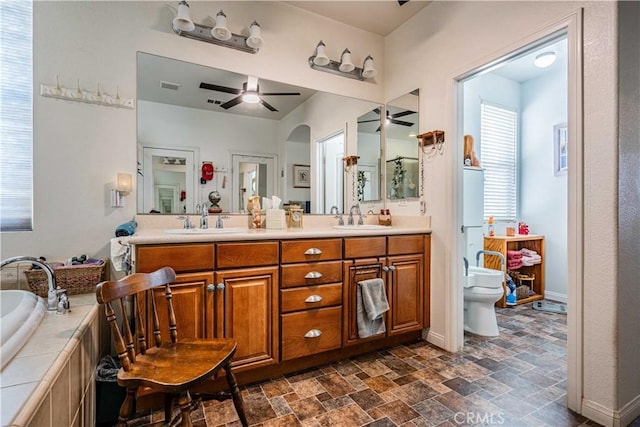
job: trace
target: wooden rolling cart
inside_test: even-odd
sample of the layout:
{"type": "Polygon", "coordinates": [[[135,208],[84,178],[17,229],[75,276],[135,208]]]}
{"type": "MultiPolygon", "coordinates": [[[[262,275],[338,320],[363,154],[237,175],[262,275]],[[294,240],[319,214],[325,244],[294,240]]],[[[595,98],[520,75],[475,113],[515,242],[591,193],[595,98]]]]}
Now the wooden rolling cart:
{"type": "MultiPolygon", "coordinates": [[[[529,282],[534,294],[524,298],[517,298],[516,305],[528,303],[537,300],[544,299],[545,284],[544,267],[545,260],[544,247],[544,236],[540,235],[516,235],[514,236],[504,236],[484,237],[484,250],[499,252],[503,255],[505,260],[508,260],[507,253],[508,250],[517,251],[523,248],[527,248],[536,252],[541,256],[543,262],[529,266],[522,266],[517,271],[522,274],[533,278],[529,282]]],[[[503,268],[499,257],[494,255],[484,254],[484,267],[500,270],[502,269],[506,272],[509,267],[505,264],[503,268]]],[[[506,282],[502,282],[505,292],[500,300],[495,303],[499,307],[507,307],[505,298],[506,292],[506,282]]]]}

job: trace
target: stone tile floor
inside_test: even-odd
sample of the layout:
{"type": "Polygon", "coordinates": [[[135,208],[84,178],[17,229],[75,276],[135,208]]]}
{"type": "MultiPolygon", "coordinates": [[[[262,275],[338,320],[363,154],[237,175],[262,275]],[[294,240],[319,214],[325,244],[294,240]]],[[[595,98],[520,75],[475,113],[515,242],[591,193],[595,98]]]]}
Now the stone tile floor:
{"type": "MultiPolygon", "coordinates": [[[[248,419],[252,426],[268,427],[321,426],[359,427],[492,425],[544,427],[593,426],[599,425],[565,408],[566,390],[566,315],[533,310],[530,304],[505,309],[497,309],[501,336],[489,338],[466,334],[464,350],[453,355],[423,341],[375,352],[311,370],[279,377],[263,382],[241,387],[248,419]]],[[[231,400],[199,402],[192,415],[194,426],[207,427],[221,426],[236,427],[240,424],[231,400]]],[[[155,425],[164,417],[160,411],[130,421],[129,426],[155,425]]],[[[640,427],[637,419],[632,425],[640,427]]]]}

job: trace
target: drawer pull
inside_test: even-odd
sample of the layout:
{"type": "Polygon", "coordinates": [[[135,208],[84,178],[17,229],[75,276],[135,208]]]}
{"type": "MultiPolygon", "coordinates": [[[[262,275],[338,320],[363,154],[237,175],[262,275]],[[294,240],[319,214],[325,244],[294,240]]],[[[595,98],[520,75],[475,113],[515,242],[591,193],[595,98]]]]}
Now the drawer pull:
{"type": "Polygon", "coordinates": [[[322,297],[318,295],[311,295],[305,299],[305,302],[310,303],[314,303],[322,301],[322,297]]]}
{"type": "Polygon", "coordinates": [[[387,266],[383,266],[383,271],[387,272],[388,270],[389,272],[389,267],[387,266]]]}
{"type": "Polygon", "coordinates": [[[308,273],[305,276],[306,279],[317,279],[322,277],[322,273],[321,273],[317,271],[312,271],[308,273]]]}
{"type": "Polygon", "coordinates": [[[303,253],[306,255],[318,255],[322,254],[322,250],[321,250],[317,248],[309,248],[303,253]]]}
{"type": "Polygon", "coordinates": [[[216,289],[216,285],[212,284],[208,284],[210,285],[207,285],[206,290],[209,292],[211,292],[215,290],[216,289]]]}
{"type": "Polygon", "coordinates": [[[225,288],[224,282],[223,284],[222,282],[217,284],[216,289],[220,290],[224,290],[225,288]]]}
{"type": "Polygon", "coordinates": [[[321,336],[322,332],[320,330],[316,329],[311,329],[303,336],[306,338],[315,338],[321,336]]]}

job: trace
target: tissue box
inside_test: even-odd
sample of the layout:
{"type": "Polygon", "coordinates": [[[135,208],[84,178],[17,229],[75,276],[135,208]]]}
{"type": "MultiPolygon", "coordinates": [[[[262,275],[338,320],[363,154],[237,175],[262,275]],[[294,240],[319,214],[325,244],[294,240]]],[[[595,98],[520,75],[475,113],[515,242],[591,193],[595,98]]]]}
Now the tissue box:
{"type": "Polygon", "coordinates": [[[286,229],[286,222],[285,211],[281,209],[266,209],[266,229],[286,229]]]}

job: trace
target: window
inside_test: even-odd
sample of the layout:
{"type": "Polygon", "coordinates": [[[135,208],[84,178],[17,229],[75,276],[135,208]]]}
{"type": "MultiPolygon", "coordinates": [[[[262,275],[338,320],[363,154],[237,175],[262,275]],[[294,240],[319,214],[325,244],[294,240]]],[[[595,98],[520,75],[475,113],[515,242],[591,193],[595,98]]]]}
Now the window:
{"type": "Polygon", "coordinates": [[[33,192],[32,163],[33,154],[32,107],[32,1],[0,1],[0,145],[0,231],[32,231],[32,196],[33,192]]]}
{"type": "Polygon", "coordinates": [[[496,106],[482,101],[481,108],[481,148],[482,164],[485,170],[484,205],[484,221],[491,215],[498,222],[515,222],[517,209],[516,203],[517,197],[516,162],[517,130],[517,111],[496,106]]]}

